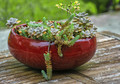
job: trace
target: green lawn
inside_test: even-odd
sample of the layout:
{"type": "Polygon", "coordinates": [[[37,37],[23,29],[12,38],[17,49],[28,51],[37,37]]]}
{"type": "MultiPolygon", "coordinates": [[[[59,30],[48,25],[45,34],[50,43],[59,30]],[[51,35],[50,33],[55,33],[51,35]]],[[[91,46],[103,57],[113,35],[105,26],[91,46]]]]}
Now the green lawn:
{"type": "MultiPolygon", "coordinates": [[[[4,28],[5,26],[6,20],[10,18],[10,17],[14,17],[19,19],[23,21],[24,23],[27,20],[33,20],[31,21],[35,20],[36,21],[43,18],[44,17],[45,17],[50,20],[57,20],[66,19],[69,15],[65,12],[63,10],[59,9],[55,6],[56,4],[62,2],[62,3],[66,3],[66,4],[70,2],[68,1],[76,1],[74,0],[0,0],[0,28],[4,28]]],[[[86,4],[81,0],[77,0],[80,1],[81,4],[80,5],[81,10],[79,11],[88,11],[92,13],[92,14],[96,14],[97,13],[96,8],[94,4],[90,2],[86,4]]]]}

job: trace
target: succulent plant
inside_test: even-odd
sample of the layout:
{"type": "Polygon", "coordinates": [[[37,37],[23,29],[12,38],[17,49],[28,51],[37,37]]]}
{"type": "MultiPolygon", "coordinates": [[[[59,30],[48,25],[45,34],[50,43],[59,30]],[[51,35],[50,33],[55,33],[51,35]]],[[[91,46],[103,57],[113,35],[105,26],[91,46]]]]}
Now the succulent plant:
{"type": "MultiPolygon", "coordinates": [[[[78,39],[86,38],[90,38],[95,37],[96,31],[97,28],[95,27],[93,23],[88,16],[88,14],[86,13],[76,13],[76,11],[78,11],[80,7],[79,8],[80,3],[77,1],[74,2],[69,4],[70,5],[65,5],[61,3],[60,4],[56,4],[57,7],[70,13],[70,17],[65,21],[67,22],[63,22],[49,21],[45,19],[47,18],[43,17],[43,20],[38,22],[32,21],[25,23],[28,25],[26,26],[22,26],[18,28],[14,27],[17,34],[18,33],[20,35],[25,37],[28,38],[39,40],[49,41],[49,44],[53,42],[57,45],[58,49],[58,55],[61,57],[63,57],[62,50],[62,46],[65,45],[71,47],[69,46],[73,46],[78,39]],[[71,10],[74,9],[74,11],[71,10]]],[[[48,46],[48,51],[44,55],[46,65],[47,75],[44,70],[41,71],[45,79],[47,80],[51,79],[52,73],[51,56],[51,55],[49,51],[50,46],[48,46]]],[[[10,18],[10,20],[7,20],[6,26],[7,24],[10,27],[12,27],[19,23],[18,19],[14,18],[10,18]]]]}
{"type": "Polygon", "coordinates": [[[93,24],[93,23],[87,15],[89,14],[82,12],[84,13],[76,13],[74,18],[72,22],[74,23],[75,32],[78,33],[76,32],[81,33],[84,35],[82,36],[83,38],[90,37],[94,37],[96,32],[97,32],[96,29],[97,29],[93,24]]]}
{"type": "Polygon", "coordinates": [[[17,18],[12,18],[12,17],[8,20],[7,21],[6,25],[11,28],[15,25],[19,23],[20,21],[19,22],[17,18]]]}

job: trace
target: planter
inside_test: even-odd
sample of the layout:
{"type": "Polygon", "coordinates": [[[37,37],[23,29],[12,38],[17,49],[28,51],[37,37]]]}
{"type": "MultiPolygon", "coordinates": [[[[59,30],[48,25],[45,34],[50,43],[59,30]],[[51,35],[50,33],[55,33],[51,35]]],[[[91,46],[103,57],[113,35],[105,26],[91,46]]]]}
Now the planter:
{"type": "MultiPolygon", "coordinates": [[[[44,57],[43,55],[48,48],[49,42],[37,40],[32,39],[21,36],[16,33],[15,34],[15,29],[13,28],[10,33],[9,37],[8,38],[8,46],[11,54],[19,61],[24,64],[37,69],[44,69],[45,71],[46,67],[44,57]]],[[[96,50],[96,37],[91,38],[81,39],[80,39],[76,41],[76,43],[74,45],[70,47],[64,46],[62,48],[63,57],[60,57],[57,52],[57,46],[53,43],[52,42],[50,47],[51,55],[53,70],[62,70],[71,69],[79,66],[85,63],[90,60],[93,56],[96,50]]],[[[18,26],[27,26],[24,24],[20,25],[18,26]]]]}

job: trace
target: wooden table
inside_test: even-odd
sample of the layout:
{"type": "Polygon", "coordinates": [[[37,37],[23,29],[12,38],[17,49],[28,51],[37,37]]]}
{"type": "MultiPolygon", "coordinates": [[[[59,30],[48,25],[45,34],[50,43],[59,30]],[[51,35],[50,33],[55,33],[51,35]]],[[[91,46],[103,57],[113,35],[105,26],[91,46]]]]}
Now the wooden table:
{"type": "Polygon", "coordinates": [[[36,70],[28,67],[17,61],[9,52],[9,51],[0,52],[0,84],[120,84],[120,35],[115,34],[110,32],[105,31],[97,34],[97,50],[95,56],[87,63],[75,69],[67,71],[59,71],[53,72],[53,75],[52,80],[48,81],[45,81],[40,72],[40,70],[36,70]]]}

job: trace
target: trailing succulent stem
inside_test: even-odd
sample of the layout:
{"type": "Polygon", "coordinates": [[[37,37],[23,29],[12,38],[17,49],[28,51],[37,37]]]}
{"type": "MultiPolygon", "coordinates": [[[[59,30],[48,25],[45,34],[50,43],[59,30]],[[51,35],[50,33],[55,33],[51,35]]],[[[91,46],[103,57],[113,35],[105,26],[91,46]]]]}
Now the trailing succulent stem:
{"type": "Polygon", "coordinates": [[[50,47],[50,43],[49,42],[48,51],[47,53],[44,53],[44,57],[46,66],[46,72],[43,70],[41,70],[41,72],[43,76],[46,80],[50,80],[52,76],[52,68],[51,55],[49,51],[50,47]],[[46,73],[47,71],[47,75],[46,73]]]}
{"type": "Polygon", "coordinates": [[[62,50],[62,45],[60,44],[58,44],[58,55],[61,57],[63,57],[62,50]]]}
{"type": "Polygon", "coordinates": [[[70,41],[69,46],[73,46],[75,43],[80,37],[80,35],[77,35],[74,39],[70,41]]]}

